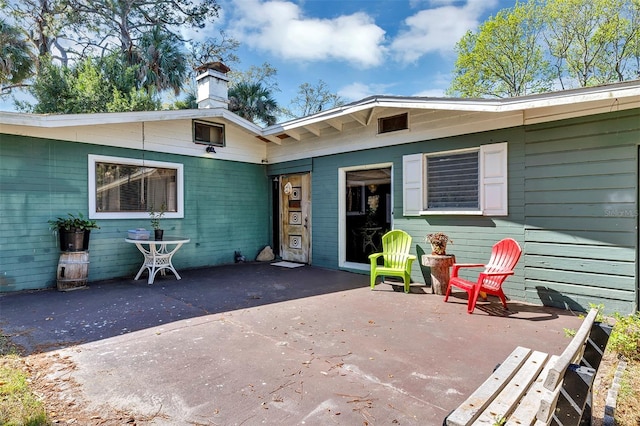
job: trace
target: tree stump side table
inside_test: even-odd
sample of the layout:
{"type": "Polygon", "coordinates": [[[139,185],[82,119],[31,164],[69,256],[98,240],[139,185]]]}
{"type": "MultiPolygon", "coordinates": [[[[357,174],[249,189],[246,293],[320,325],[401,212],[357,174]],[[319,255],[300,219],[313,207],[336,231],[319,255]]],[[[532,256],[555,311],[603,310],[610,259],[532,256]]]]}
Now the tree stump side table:
{"type": "Polygon", "coordinates": [[[440,295],[444,295],[448,286],[450,277],[450,268],[455,262],[455,255],[430,255],[424,254],[421,260],[423,265],[430,266],[431,270],[432,286],[432,293],[440,295]]]}

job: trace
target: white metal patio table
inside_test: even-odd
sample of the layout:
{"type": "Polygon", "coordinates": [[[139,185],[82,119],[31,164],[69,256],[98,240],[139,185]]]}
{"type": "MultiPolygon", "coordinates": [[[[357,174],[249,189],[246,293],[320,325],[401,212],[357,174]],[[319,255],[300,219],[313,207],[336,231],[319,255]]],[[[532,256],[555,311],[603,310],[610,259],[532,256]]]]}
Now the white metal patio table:
{"type": "Polygon", "coordinates": [[[150,239],[146,240],[125,238],[125,242],[135,244],[138,249],[144,256],[144,261],[134,280],[138,280],[144,270],[147,269],[149,273],[148,280],[148,285],[154,282],[155,276],[159,271],[164,276],[167,269],[173,273],[179,281],[181,278],[172,263],[172,258],[183,244],[190,242],[190,238],[180,237],[165,237],[161,240],[150,239]]]}

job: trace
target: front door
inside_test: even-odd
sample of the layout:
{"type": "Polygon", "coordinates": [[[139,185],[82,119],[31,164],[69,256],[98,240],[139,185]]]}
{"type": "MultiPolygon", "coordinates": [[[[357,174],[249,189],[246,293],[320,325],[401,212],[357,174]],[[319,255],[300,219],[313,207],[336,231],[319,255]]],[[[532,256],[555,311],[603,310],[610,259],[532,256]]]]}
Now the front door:
{"type": "Polygon", "coordinates": [[[303,174],[285,175],[280,176],[279,194],[280,200],[280,254],[283,260],[305,263],[309,263],[311,226],[310,209],[311,198],[310,189],[310,173],[303,174]]]}
{"type": "Polygon", "coordinates": [[[344,177],[343,220],[344,225],[342,239],[344,258],[343,262],[354,264],[369,265],[368,255],[382,251],[381,237],[392,228],[392,171],[391,164],[386,164],[371,165],[371,168],[359,168],[345,171],[344,177]]]}

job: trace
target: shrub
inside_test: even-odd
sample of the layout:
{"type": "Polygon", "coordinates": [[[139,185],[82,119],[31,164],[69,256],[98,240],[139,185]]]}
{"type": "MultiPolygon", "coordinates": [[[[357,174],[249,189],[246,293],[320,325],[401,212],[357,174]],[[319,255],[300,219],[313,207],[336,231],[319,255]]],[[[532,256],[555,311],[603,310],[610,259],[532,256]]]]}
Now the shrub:
{"type": "Polygon", "coordinates": [[[624,316],[617,313],[614,314],[615,324],[608,342],[611,350],[628,359],[640,361],[640,311],[630,315],[624,316]]]}

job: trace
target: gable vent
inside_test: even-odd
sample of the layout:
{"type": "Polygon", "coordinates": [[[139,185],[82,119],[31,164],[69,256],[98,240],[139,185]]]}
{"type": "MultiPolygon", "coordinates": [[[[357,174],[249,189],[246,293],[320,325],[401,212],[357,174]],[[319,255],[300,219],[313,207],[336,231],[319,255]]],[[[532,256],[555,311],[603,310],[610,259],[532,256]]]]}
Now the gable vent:
{"type": "Polygon", "coordinates": [[[408,113],[401,114],[388,117],[378,118],[378,132],[379,134],[391,132],[408,129],[408,113]]]}

